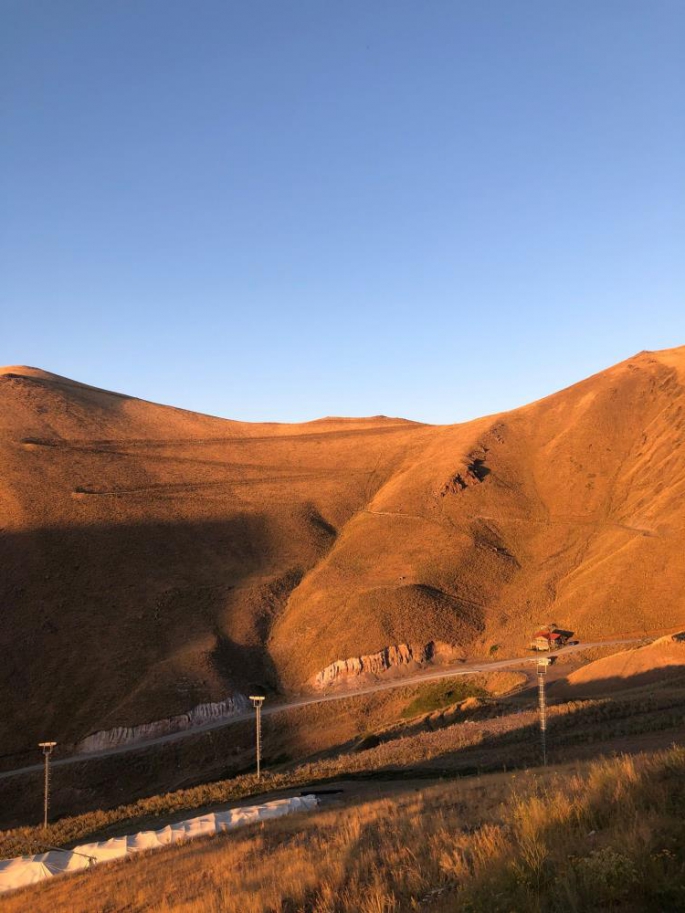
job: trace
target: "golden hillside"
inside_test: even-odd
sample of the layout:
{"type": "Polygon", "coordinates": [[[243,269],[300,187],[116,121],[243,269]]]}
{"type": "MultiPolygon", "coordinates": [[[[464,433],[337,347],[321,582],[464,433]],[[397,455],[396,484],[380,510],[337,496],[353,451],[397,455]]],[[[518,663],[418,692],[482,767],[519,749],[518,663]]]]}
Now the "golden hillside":
{"type": "Polygon", "coordinates": [[[572,672],[555,686],[554,695],[563,699],[594,696],[627,688],[643,687],[672,682],[676,679],[685,679],[685,634],[681,633],[665,636],[638,648],[619,652],[596,660],[572,672]]]}
{"type": "Polygon", "coordinates": [[[443,641],[476,653],[495,643],[515,652],[527,644],[533,625],[551,619],[587,639],[685,624],[685,397],[685,348],[636,357],[526,408],[459,425],[430,426],[389,418],[329,419],[297,425],[239,423],[183,411],[96,389],[33,368],[13,367],[0,372],[0,526],[3,744],[20,748],[43,736],[75,741],[94,730],[156,719],[257,684],[286,690],[302,688],[324,665],[393,645],[443,641]]]}

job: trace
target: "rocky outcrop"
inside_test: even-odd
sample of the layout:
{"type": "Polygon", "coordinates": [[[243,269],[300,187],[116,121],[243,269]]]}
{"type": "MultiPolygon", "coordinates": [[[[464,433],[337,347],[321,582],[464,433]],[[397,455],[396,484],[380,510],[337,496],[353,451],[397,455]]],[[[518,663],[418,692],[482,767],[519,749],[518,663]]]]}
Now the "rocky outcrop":
{"type": "Polygon", "coordinates": [[[92,733],[75,746],[78,753],[92,753],[139,742],[144,742],[174,733],[202,726],[213,721],[223,720],[244,712],[249,708],[249,702],[245,696],[237,694],[218,702],[200,704],[183,714],[131,727],[117,727],[92,733]]]}
{"type": "Polygon", "coordinates": [[[313,685],[318,688],[324,687],[366,674],[375,675],[413,663],[418,664],[456,658],[456,653],[454,649],[445,644],[438,644],[432,641],[422,646],[404,644],[389,646],[376,653],[339,660],[322,669],[313,679],[313,685]]]}
{"type": "Polygon", "coordinates": [[[483,482],[492,471],[486,464],[488,448],[483,445],[482,449],[474,451],[468,457],[469,461],[462,471],[458,472],[447,481],[440,491],[442,497],[451,494],[456,494],[483,482]]]}

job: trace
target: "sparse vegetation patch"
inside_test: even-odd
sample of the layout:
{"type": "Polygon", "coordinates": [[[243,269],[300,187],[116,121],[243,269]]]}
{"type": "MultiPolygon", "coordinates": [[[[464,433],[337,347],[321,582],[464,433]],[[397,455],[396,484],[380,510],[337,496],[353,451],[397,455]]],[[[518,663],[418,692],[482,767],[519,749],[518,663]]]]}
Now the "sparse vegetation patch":
{"type": "Polygon", "coordinates": [[[407,719],[423,714],[446,708],[454,705],[469,698],[484,698],[488,695],[482,688],[471,681],[450,680],[424,686],[419,693],[405,708],[402,712],[402,718],[407,719]]]}

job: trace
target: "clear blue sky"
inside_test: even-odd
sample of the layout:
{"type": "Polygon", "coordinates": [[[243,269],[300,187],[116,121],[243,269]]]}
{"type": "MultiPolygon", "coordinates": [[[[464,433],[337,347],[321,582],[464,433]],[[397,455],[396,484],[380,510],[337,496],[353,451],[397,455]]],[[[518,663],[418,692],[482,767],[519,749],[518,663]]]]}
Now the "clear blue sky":
{"type": "Polygon", "coordinates": [[[1,124],[0,362],[36,365],[89,383],[192,409],[248,420],[303,420],[329,414],[388,414],[447,423],[523,404],[642,350],[685,344],[685,4],[680,0],[89,0],[2,0],[0,7],[1,124]]]}

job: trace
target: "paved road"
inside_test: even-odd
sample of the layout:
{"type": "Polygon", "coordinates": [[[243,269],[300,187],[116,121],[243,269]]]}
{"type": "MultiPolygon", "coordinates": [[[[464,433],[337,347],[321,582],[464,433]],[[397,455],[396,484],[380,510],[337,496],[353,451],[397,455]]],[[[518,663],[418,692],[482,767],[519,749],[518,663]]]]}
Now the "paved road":
{"type": "MultiPolygon", "coordinates": [[[[262,711],[263,717],[311,705],[341,700],[417,684],[469,675],[484,674],[535,662],[538,658],[529,654],[523,657],[474,663],[463,663],[447,666],[430,667],[417,674],[376,683],[351,690],[331,690],[315,695],[280,703],[266,704],[262,711]]],[[[250,711],[156,738],[123,745],[97,752],[91,752],[53,760],[51,766],[56,767],[85,762],[89,760],[145,750],[155,746],[174,742],[212,730],[235,724],[252,718],[254,713],[250,711]]],[[[639,642],[644,638],[627,638],[613,640],[581,643],[563,648],[555,652],[555,656],[600,646],[616,646],[639,642]]],[[[43,762],[12,770],[0,772],[0,779],[41,771],[43,767],[43,762]]]]}

